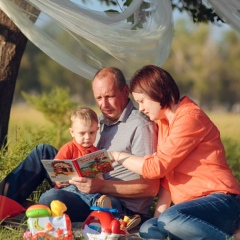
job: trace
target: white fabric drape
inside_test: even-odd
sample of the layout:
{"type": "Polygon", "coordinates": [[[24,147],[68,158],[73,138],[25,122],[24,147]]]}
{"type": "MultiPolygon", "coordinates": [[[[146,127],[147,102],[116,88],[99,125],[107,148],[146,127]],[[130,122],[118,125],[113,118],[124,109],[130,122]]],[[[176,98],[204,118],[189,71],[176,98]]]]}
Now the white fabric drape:
{"type": "Polygon", "coordinates": [[[240,0],[206,0],[212,7],[223,20],[239,33],[240,33],[240,0]]]}
{"type": "Polygon", "coordinates": [[[88,79],[92,79],[97,70],[106,66],[114,66],[120,68],[128,79],[139,68],[146,64],[155,64],[161,66],[166,60],[170,52],[173,33],[172,10],[170,0],[133,0],[130,6],[121,13],[106,13],[98,11],[93,11],[68,0],[0,0],[0,9],[15,23],[25,36],[39,48],[53,59],[68,69],[88,79]],[[27,11],[23,6],[27,3],[37,9],[42,14],[36,16],[34,9],[27,11]],[[128,21],[131,16],[132,21],[128,21]]]}
{"type": "MultiPolygon", "coordinates": [[[[91,10],[77,4],[77,0],[33,0],[0,0],[0,7],[19,28],[28,39],[53,59],[68,69],[88,79],[92,79],[97,70],[106,66],[114,66],[120,68],[124,73],[127,79],[139,68],[146,64],[154,64],[161,66],[166,60],[170,52],[173,35],[172,8],[170,0],[133,0],[130,6],[120,13],[108,13],[91,10]],[[26,3],[34,7],[27,10],[23,7],[26,3]],[[36,8],[41,15],[36,14],[36,8]]],[[[240,0],[204,0],[214,8],[220,17],[240,33],[240,0]]]]}

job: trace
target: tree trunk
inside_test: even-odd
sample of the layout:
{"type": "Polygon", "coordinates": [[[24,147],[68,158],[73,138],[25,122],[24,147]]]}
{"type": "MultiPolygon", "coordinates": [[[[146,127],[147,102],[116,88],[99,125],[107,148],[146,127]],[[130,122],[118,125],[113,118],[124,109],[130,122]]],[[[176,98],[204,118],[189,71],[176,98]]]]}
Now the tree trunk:
{"type": "MultiPolygon", "coordinates": [[[[0,10],[0,148],[6,145],[7,141],[8,128],[11,108],[13,99],[16,81],[17,78],[21,60],[28,40],[22,33],[14,23],[8,17],[4,12],[0,10]]],[[[31,14],[26,15],[33,21],[35,21],[40,12],[26,1],[13,0],[17,3],[21,3],[19,6],[26,10],[26,14],[30,8],[31,14]]]]}
{"type": "Polygon", "coordinates": [[[6,145],[7,141],[7,137],[11,106],[12,104],[14,94],[15,86],[20,64],[22,56],[24,52],[27,43],[27,39],[21,32],[13,22],[0,10],[0,148],[6,145]]]}

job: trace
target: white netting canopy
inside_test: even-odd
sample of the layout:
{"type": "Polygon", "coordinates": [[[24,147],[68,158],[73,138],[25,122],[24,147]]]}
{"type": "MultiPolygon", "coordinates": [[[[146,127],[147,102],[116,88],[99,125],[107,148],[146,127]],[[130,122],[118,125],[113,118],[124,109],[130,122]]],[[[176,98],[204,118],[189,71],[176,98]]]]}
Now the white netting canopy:
{"type": "MultiPolygon", "coordinates": [[[[97,70],[103,67],[110,66],[114,66],[120,68],[124,73],[127,79],[139,68],[147,64],[154,64],[161,66],[169,56],[173,34],[172,10],[170,0],[133,0],[129,7],[125,8],[122,12],[112,12],[94,11],[77,4],[80,0],[0,0],[0,9],[6,13],[11,20],[15,23],[25,36],[50,57],[68,69],[88,79],[92,79],[97,70]]],[[[239,32],[240,29],[240,0],[206,0],[226,22],[239,32]]]]}
{"type": "Polygon", "coordinates": [[[88,79],[92,79],[97,70],[103,67],[110,66],[114,66],[120,68],[128,79],[139,68],[146,64],[155,64],[161,66],[166,60],[170,52],[173,33],[171,4],[169,0],[133,0],[130,6],[120,13],[116,12],[107,13],[102,11],[94,11],[77,4],[77,0],[74,1],[66,0],[0,0],[0,8],[18,27],[27,38],[50,57],[68,69],[88,79]]]}
{"type": "Polygon", "coordinates": [[[209,3],[212,7],[223,20],[239,33],[240,33],[240,0],[208,0],[209,3]]]}

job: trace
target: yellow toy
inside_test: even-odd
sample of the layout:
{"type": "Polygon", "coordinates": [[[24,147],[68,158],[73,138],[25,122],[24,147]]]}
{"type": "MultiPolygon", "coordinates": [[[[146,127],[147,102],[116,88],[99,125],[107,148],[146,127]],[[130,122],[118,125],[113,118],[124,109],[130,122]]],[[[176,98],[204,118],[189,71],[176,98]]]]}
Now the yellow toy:
{"type": "Polygon", "coordinates": [[[68,215],[64,213],[67,209],[65,204],[57,200],[53,200],[50,205],[51,209],[45,205],[37,204],[30,207],[26,210],[26,215],[28,218],[27,222],[28,224],[29,231],[24,233],[23,238],[29,240],[46,239],[57,240],[61,239],[62,240],[73,240],[73,235],[71,229],[71,223],[70,219],[68,215]]]}

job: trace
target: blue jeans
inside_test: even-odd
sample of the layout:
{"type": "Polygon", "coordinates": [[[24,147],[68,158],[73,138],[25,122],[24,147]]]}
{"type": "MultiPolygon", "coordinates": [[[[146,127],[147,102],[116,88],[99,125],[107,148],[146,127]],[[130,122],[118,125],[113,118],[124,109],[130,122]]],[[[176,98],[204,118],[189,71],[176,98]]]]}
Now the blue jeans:
{"type": "MultiPolygon", "coordinates": [[[[59,200],[63,202],[64,202],[67,207],[67,212],[66,212],[70,217],[71,221],[76,222],[83,222],[87,217],[90,213],[90,207],[92,206],[96,206],[96,203],[97,199],[102,195],[98,193],[92,194],[86,194],[79,192],[75,186],[71,185],[65,188],[59,189],[57,189],[53,188],[49,190],[42,194],[39,200],[39,203],[50,207],[51,202],[54,200],[59,200]]],[[[117,217],[122,213],[122,207],[120,202],[119,199],[111,196],[108,196],[111,198],[112,202],[112,207],[117,209],[118,210],[118,214],[114,214],[116,218],[117,217]]]]}
{"type": "MultiPolygon", "coordinates": [[[[41,159],[54,159],[57,153],[56,149],[50,145],[46,144],[40,144],[32,150],[28,156],[11,172],[1,181],[0,186],[0,194],[8,197],[16,201],[21,204],[25,201],[34,190],[42,183],[44,179],[47,179],[50,185],[54,188],[54,186],[41,162],[41,159]]],[[[67,213],[72,221],[84,221],[91,212],[89,207],[84,201],[80,201],[78,196],[74,193],[63,191],[63,193],[57,196],[53,195],[53,200],[59,200],[65,203],[67,207],[67,213]]]]}
{"type": "MultiPolygon", "coordinates": [[[[54,186],[41,162],[41,159],[54,159],[57,153],[57,149],[47,144],[40,144],[34,148],[26,158],[12,171],[0,182],[0,194],[12,199],[21,204],[25,202],[25,201],[34,190],[42,183],[44,179],[47,179],[50,185],[54,188],[54,186]]],[[[66,204],[67,210],[66,212],[69,216],[72,222],[83,222],[87,218],[91,211],[88,205],[85,203],[86,199],[82,199],[75,193],[53,188],[42,195],[40,199],[40,203],[45,204],[49,207],[52,200],[59,200],[66,204]]],[[[119,207],[118,205],[119,201],[114,201],[112,204],[114,208],[121,209],[121,203],[119,207]]]]}
{"type": "Polygon", "coordinates": [[[141,237],[147,239],[167,239],[169,236],[171,240],[179,239],[188,240],[198,240],[202,239],[209,240],[222,240],[231,239],[239,224],[240,220],[240,195],[236,195],[216,193],[203,197],[197,199],[174,205],[165,211],[157,218],[153,218],[144,223],[141,227],[139,232],[141,237]]]}
{"type": "MultiPolygon", "coordinates": [[[[80,192],[76,186],[74,185],[70,185],[61,189],[66,191],[74,193],[80,197],[89,207],[93,206],[97,206],[97,200],[103,195],[99,193],[87,194],[80,192]]],[[[121,203],[119,199],[111,196],[107,196],[110,198],[111,198],[112,203],[112,207],[118,210],[119,213],[123,212],[122,211],[121,203]]],[[[46,200],[43,199],[45,198],[50,198],[48,201],[51,201],[51,194],[52,189],[44,193],[43,193],[40,199],[41,202],[46,200]]]]}
{"type": "Polygon", "coordinates": [[[94,206],[96,206],[97,202],[97,201],[102,195],[100,193],[88,194],[83,193],[79,191],[77,187],[74,185],[70,185],[62,189],[69,192],[72,192],[79,196],[89,207],[94,206]]]}
{"type": "Polygon", "coordinates": [[[53,159],[57,153],[57,150],[53,147],[49,145],[45,144],[41,144],[34,148],[26,158],[24,161],[23,161],[1,181],[0,186],[0,194],[8,197],[16,201],[20,204],[25,201],[34,190],[42,183],[44,179],[47,179],[51,186],[54,186],[50,179],[46,171],[41,162],[41,159],[53,159]]]}

